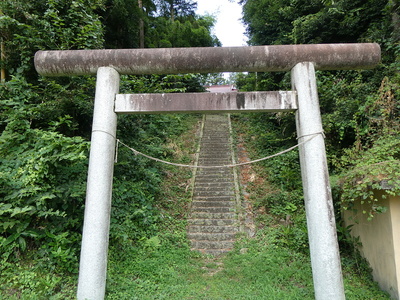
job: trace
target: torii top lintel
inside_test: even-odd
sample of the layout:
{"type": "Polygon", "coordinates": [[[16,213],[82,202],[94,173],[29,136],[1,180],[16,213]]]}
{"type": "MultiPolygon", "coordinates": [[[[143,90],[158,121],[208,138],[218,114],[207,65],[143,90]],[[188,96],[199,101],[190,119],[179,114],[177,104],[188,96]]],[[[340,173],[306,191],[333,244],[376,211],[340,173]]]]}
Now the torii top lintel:
{"type": "Polygon", "coordinates": [[[123,49],[117,50],[113,49],[95,50],[38,51],[35,56],[35,67],[40,75],[49,76],[94,75],[99,67],[112,67],[121,74],[168,74],[191,73],[228,72],[246,72],[290,71],[298,62],[314,62],[316,70],[336,70],[369,69],[374,67],[380,63],[381,55],[380,46],[375,43],[359,43],[357,44],[318,44],[296,45],[251,46],[237,47],[160,48],[144,49],[123,49]]]}

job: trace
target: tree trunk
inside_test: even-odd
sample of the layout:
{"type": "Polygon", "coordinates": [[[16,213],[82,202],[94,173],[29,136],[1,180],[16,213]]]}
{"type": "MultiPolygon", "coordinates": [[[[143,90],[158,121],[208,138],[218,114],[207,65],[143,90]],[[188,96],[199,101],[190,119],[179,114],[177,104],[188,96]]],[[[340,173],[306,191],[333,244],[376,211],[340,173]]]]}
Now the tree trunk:
{"type": "Polygon", "coordinates": [[[173,22],[175,17],[174,10],[174,0],[171,0],[170,5],[170,9],[171,21],[173,22]]]}
{"type": "Polygon", "coordinates": [[[393,36],[395,39],[395,41],[400,41],[400,17],[397,11],[397,8],[399,8],[399,5],[396,9],[395,5],[393,8],[392,17],[393,32],[393,36]]]}
{"type": "MultiPolygon", "coordinates": [[[[5,82],[6,72],[4,67],[5,57],[5,48],[3,38],[2,36],[0,39],[0,61],[1,65],[0,78],[0,82],[1,84],[5,82]]],[[[4,15],[3,14],[1,9],[0,12],[0,16],[4,15]]]]}
{"type": "MultiPolygon", "coordinates": [[[[141,14],[139,21],[139,48],[144,48],[144,24],[143,17],[141,14]]],[[[140,12],[142,15],[143,11],[143,4],[142,0],[138,0],[138,2],[139,8],[141,12],[140,12]]]]}
{"type": "Polygon", "coordinates": [[[6,74],[5,69],[3,65],[5,61],[5,49],[3,40],[1,40],[0,47],[0,59],[2,67],[1,66],[0,79],[0,83],[4,83],[5,81],[6,74]]]}

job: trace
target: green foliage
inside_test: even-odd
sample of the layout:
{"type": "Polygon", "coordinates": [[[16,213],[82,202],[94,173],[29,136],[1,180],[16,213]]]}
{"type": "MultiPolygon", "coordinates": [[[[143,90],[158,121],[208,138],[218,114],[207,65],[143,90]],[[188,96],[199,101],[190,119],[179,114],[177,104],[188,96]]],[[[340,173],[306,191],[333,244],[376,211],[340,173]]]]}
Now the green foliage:
{"type": "MultiPolygon", "coordinates": [[[[135,183],[124,181],[116,181],[113,196],[113,205],[111,219],[111,238],[116,242],[127,240],[134,242],[141,240],[142,238],[156,234],[160,217],[159,212],[155,206],[154,197],[150,192],[155,189],[155,185],[149,193],[149,186],[145,186],[144,182],[135,183]]],[[[149,175],[146,179],[150,180],[149,175]]],[[[159,192],[158,188],[155,192],[159,192]]]]}
{"type": "Polygon", "coordinates": [[[103,19],[103,23],[105,27],[105,47],[118,49],[135,48],[139,48],[139,24],[140,20],[147,24],[148,22],[148,16],[145,12],[153,13],[156,8],[152,1],[142,1],[145,11],[140,9],[137,0],[105,0],[105,9],[99,12],[103,19]]]}
{"type": "MultiPolygon", "coordinates": [[[[22,299],[70,299],[74,299],[75,281],[78,279],[74,277],[61,276],[58,274],[51,271],[44,271],[39,267],[35,266],[27,260],[10,263],[2,259],[0,269],[2,274],[0,290],[0,298],[13,300],[22,299]]],[[[44,265],[47,262],[43,261],[44,265]]]]}
{"type": "MultiPolygon", "coordinates": [[[[358,198],[370,204],[370,209],[365,212],[371,216],[383,209],[378,203],[373,190],[382,190],[379,181],[391,182],[389,194],[399,194],[396,168],[398,157],[396,150],[399,133],[398,115],[399,111],[399,75],[398,71],[399,45],[398,5],[391,1],[378,0],[362,1],[310,1],[306,0],[294,1],[258,1],[248,0],[243,2],[244,20],[247,25],[250,44],[318,43],[355,42],[377,42],[381,44],[383,65],[375,70],[361,71],[351,71],[317,72],[321,111],[331,173],[338,175],[338,185],[333,187],[337,193],[336,199],[341,199],[345,207],[349,207],[353,201],[358,198]]],[[[263,149],[260,154],[275,152],[290,145],[286,131],[295,132],[289,124],[293,119],[278,114],[261,121],[258,116],[253,119],[254,136],[259,140],[257,147],[263,149]]],[[[273,194],[275,206],[288,196],[284,194],[300,189],[298,178],[287,176],[285,164],[293,171],[298,168],[288,161],[294,162],[293,157],[284,162],[275,162],[269,166],[273,171],[268,175],[271,182],[278,184],[279,190],[273,194]],[[288,186],[286,182],[291,182],[293,186],[288,186]]],[[[238,76],[237,86],[243,90],[284,89],[289,88],[287,76],[273,76],[258,73],[238,76]]],[[[283,201],[278,210],[284,211],[286,206],[283,201]]]]}
{"type": "MultiPolygon", "coordinates": [[[[247,131],[249,133],[248,140],[246,142],[256,154],[257,158],[269,156],[277,153],[295,145],[296,141],[294,136],[295,132],[294,116],[292,113],[270,114],[257,113],[255,114],[242,114],[237,116],[237,122],[245,122],[242,126],[246,129],[238,129],[247,131]]],[[[288,198],[287,202],[292,200],[288,195],[293,192],[296,194],[295,199],[299,195],[298,191],[301,190],[300,168],[297,151],[291,151],[280,156],[260,162],[265,168],[267,173],[268,181],[273,184],[282,191],[289,193],[281,198],[288,198]]]]}
{"type": "Polygon", "coordinates": [[[243,9],[243,19],[247,26],[247,33],[249,37],[249,44],[254,45],[283,44],[290,44],[289,39],[287,36],[291,29],[291,23],[293,19],[293,14],[297,15],[297,11],[302,12],[301,4],[295,7],[291,6],[290,3],[295,3],[294,1],[284,0],[279,1],[269,0],[258,1],[250,0],[240,1],[244,4],[243,9]]]}
{"type": "Polygon", "coordinates": [[[339,162],[350,164],[351,168],[343,173],[340,180],[341,195],[341,201],[344,209],[351,209],[354,201],[361,201],[361,204],[367,203],[369,207],[362,212],[367,215],[371,219],[376,213],[380,213],[386,211],[379,203],[379,197],[386,197],[385,195],[377,197],[377,191],[383,191],[388,195],[400,195],[400,182],[399,178],[400,174],[398,170],[400,165],[400,154],[398,150],[400,142],[400,137],[397,133],[395,136],[386,136],[376,139],[372,147],[365,151],[360,152],[353,149],[347,150],[339,162]]]}
{"type": "Polygon", "coordinates": [[[336,1],[326,2],[322,5],[316,1],[312,6],[313,9],[294,19],[293,18],[291,39],[295,44],[330,42],[328,43],[345,42],[352,42],[358,39],[366,37],[368,33],[367,29],[375,26],[380,23],[383,17],[384,11],[388,1],[384,0],[354,1],[343,1],[336,1]]]}
{"type": "MultiPolygon", "coordinates": [[[[255,209],[266,212],[281,224],[273,233],[273,239],[277,246],[281,247],[285,247],[297,252],[308,253],[308,241],[301,180],[298,152],[294,150],[277,157],[263,161],[257,164],[262,170],[262,175],[258,175],[266,179],[265,188],[259,187],[260,183],[254,184],[249,184],[250,194],[250,198],[255,209]]],[[[233,123],[237,135],[243,135],[247,137],[246,141],[246,147],[252,154],[252,159],[268,156],[279,152],[292,146],[296,143],[293,138],[294,128],[286,127],[285,124],[294,123],[293,114],[281,114],[279,123],[273,114],[268,115],[264,114],[243,114],[235,116],[233,123]]],[[[264,221],[261,216],[259,222],[267,224],[271,222],[271,220],[264,221]]]]}
{"type": "Polygon", "coordinates": [[[174,0],[164,1],[142,1],[143,8],[140,9],[137,1],[129,0],[106,0],[106,9],[101,13],[104,19],[105,31],[105,43],[107,48],[138,48],[140,43],[140,38],[141,24],[143,24],[143,39],[144,47],[149,48],[192,47],[210,47],[220,45],[218,39],[212,34],[211,30],[215,23],[215,19],[210,16],[199,16],[195,15],[194,11],[197,4],[191,1],[174,0]]]}
{"type": "Polygon", "coordinates": [[[242,73],[238,73],[234,75],[232,79],[236,86],[240,91],[269,91],[286,90],[290,90],[291,86],[289,74],[282,72],[266,73],[260,72],[250,73],[252,72],[246,74],[242,73]]]}
{"type": "MultiPolygon", "coordinates": [[[[105,35],[108,46],[126,45],[130,47],[136,45],[126,42],[134,39],[136,17],[144,17],[146,25],[166,22],[148,18],[138,10],[134,1],[77,0],[71,1],[43,0],[39,1],[1,1],[0,8],[3,13],[0,17],[1,39],[4,43],[6,57],[1,66],[7,70],[7,81],[0,86],[0,208],[1,296],[10,299],[73,299],[77,271],[86,183],[88,149],[92,118],[95,77],[45,78],[38,76],[33,67],[34,53],[38,50],[58,50],[103,48],[105,35]],[[109,36],[114,29],[111,25],[121,26],[116,36],[109,36]],[[131,18],[123,18],[124,9],[129,16],[131,12],[140,12],[131,18]],[[124,20],[124,24],[114,22],[117,18],[124,20]]],[[[150,251],[157,250],[161,244],[157,236],[160,224],[165,219],[156,200],[160,193],[160,184],[165,173],[161,166],[144,158],[135,156],[127,149],[120,149],[119,162],[115,168],[114,202],[111,219],[111,241],[116,244],[125,243],[144,246],[150,251]]],[[[121,116],[118,126],[118,137],[128,144],[151,155],[166,159],[171,158],[174,151],[164,145],[175,135],[186,129],[185,116],[150,116],[121,116]]],[[[123,76],[121,86],[121,92],[145,93],[203,91],[201,84],[202,77],[196,74],[160,76],[123,76]]],[[[179,43],[179,34],[187,35],[180,45],[193,46],[213,46],[216,38],[209,36],[214,20],[191,17],[189,24],[183,15],[175,25],[178,30],[183,25],[189,28],[174,33],[175,43],[179,43]]],[[[152,1],[143,1],[144,7],[154,16],[155,7],[152,1]]],[[[157,37],[149,35],[149,43],[158,44],[157,37]]],[[[163,38],[172,38],[172,33],[164,33],[163,38]]]]}
{"type": "MultiPolygon", "coordinates": [[[[0,247],[3,262],[15,262],[31,253],[30,259],[35,259],[38,270],[30,273],[55,272],[76,273],[84,202],[89,142],[77,135],[89,136],[91,118],[92,104],[86,100],[93,98],[93,82],[92,78],[52,79],[39,78],[33,70],[33,54],[38,49],[82,49],[102,46],[102,26],[93,10],[102,6],[100,1],[39,1],[35,2],[17,1],[2,1],[1,8],[4,15],[0,17],[2,36],[6,49],[6,62],[4,66],[8,74],[8,81],[0,86],[0,126],[2,133],[0,137],[1,165],[0,163],[1,205],[0,221],[1,225],[0,247]]],[[[21,280],[5,281],[12,291],[18,285],[22,295],[26,294],[25,289],[31,289],[31,295],[39,295],[44,292],[32,289],[46,289],[40,285],[30,288],[24,283],[21,276],[21,280]]],[[[42,280],[54,288],[59,285],[45,279],[42,280]]],[[[3,270],[6,275],[11,270],[3,270]]]]}
{"type": "MultiPolygon", "coordinates": [[[[53,241],[57,239],[56,235],[68,231],[75,232],[79,231],[85,188],[85,178],[88,148],[89,144],[79,137],[67,137],[59,133],[31,128],[27,119],[29,112],[26,105],[13,105],[14,113],[10,115],[9,123],[0,137],[0,154],[1,158],[0,181],[2,188],[0,194],[2,198],[0,220],[2,231],[1,249],[4,255],[16,254],[15,250],[25,251],[29,246],[38,245],[43,240],[53,241]],[[33,245],[28,244],[34,241],[33,245]]],[[[74,259],[63,261],[73,264],[74,259]]],[[[50,244],[51,252],[55,249],[50,244]]],[[[68,255],[65,253],[58,255],[68,255]]]]}
{"type": "Polygon", "coordinates": [[[355,125],[356,139],[354,146],[344,149],[341,156],[334,156],[332,162],[338,175],[337,189],[344,209],[351,209],[354,201],[361,201],[362,204],[367,203],[367,208],[363,211],[370,219],[377,213],[386,211],[379,203],[377,192],[384,190],[385,194],[381,197],[386,197],[386,195],[396,195],[400,194],[400,186],[398,168],[400,155],[398,149],[400,138],[398,95],[398,83],[393,82],[385,77],[378,92],[368,97],[366,101],[360,106],[353,120],[355,125]]]}
{"type": "Polygon", "coordinates": [[[160,48],[183,47],[208,47],[219,46],[221,45],[218,39],[212,34],[211,30],[215,23],[215,19],[210,16],[203,16],[199,17],[193,17],[182,19],[173,20],[161,17],[154,19],[152,26],[148,31],[147,36],[147,43],[150,48],[160,48]]]}
{"type": "Polygon", "coordinates": [[[19,74],[32,78],[38,78],[33,69],[33,55],[35,51],[47,49],[78,49],[101,48],[103,44],[103,37],[102,25],[98,15],[93,12],[103,7],[101,0],[79,0],[69,1],[65,0],[59,1],[52,0],[44,1],[2,1],[0,5],[0,9],[4,15],[0,17],[1,36],[5,44],[5,51],[7,59],[5,64],[8,74],[13,75],[19,74]]]}
{"type": "Polygon", "coordinates": [[[192,0],[155,0],[159,8],[158,14],[162,16],[169,18],[173,21],[176,18],[182,18],[191,17],[195,15],[195,11],[197,7],[197,3],[192,0]]]}
{"type": "Polygon", "coordinates": [[[202,79],[202,75],[198,74],[180,74],[176,75],[171,74],[167,75],[156,75],[134,76],[123,76],[120,89],[122,93],[167,93],[165,92],[172,93],[197,92],[204,92],[205,88],[201,85],[202,79]]]}
{"type": "MultiPolygon", "coordinates": [[[[0,220],[2,231],[0,242],[3,261],[16,261],[28,251],[33,253],[39,267],[54,272],[77,273],[77,256],[81,239],[80,234],[83,218],[83,208],[87,167],[88,142],[79,136],[69,137],[56,131],[71,133],[75,124],[71,117],[66,116],[57,120],[52,120],[47,124],[38,121],[41,109],[35,104],[36,100],[38,87],[25,83],[19,86],[20,92],[9,88],[23,82],[14,80],[6,83],[3,95],[11,98],[4,102],[2,117],[4,130],[0,138],[1,165],[0,170],[1,193],[0,220]],[[32,128],[33,124],[40,124],[44,129],[32,128]]],[[[157,239],[151,239],[157,232],[160,222],[164,219],[154,199],[160,194],[160,183],[163,176],[163,171],[161,166],[145,158],[136,156],[126,148],[120,148],[119,161],[115,168],[113,207],[111,219],[111,241],[117,244],[128,241],[136,245],[143,243],[149,248],[157,248],[157,239]]],[[[142,151],[167,160],[173,154],[172,150],[162,145],[169,139],[187,128],[184,122],[186,117],[182,115],[149,115],[137,117],[126,116],[119,121],[118,137],[142,151]]],[[[59,91],[60,86],[54,85],[60,96],[64,94],[59,91]]],[[[25,292],[27,288],[24,284],[13,282],[20,285],[25,292]]]]}
{"type": "MultiPolygon", "coordinates": [[[[255,173],[255,184],[250,182],[246,185],[246,190],[250,195],[250,201],[253,207],[253,213],[256,218],[257,231],[255,237],[249,240],[243,239],[238,242],[234,252],[228,259],[235,257],[235,262],[228,262],[238,270],[240,280],[245,282],[246,265],[253,269],[252,275],[253,281],[250,285],[256,285],[259,280],[263,280],[259,274],[263,272],[272,276],[290,276],[285,279],[294,282],[296,286],[303,286],[301,297],[313,299],[313,295],[307,292],[307,281],[300,279],[307,277],[307,270],[297,266],[292,266],[287,269],[285,259],[281,260],[287,252],[297,260],[309,256],[306,217],[299,182],[300,173],[296,150],[261,164],[254,164],[251,171],[255,173]],[[282,267],[277,269],[282,273],[274,275],[274,268],[258,272],[258,264],[263,265],[267,262],[273,264],[275,260],[270,260],[269,254],[272,254],[282,267]],[[284,166],[289,166],[293,174],[289,182],[283,178],[279,178],[280,171],[284,170],[284,166]],[[258,256],[262,256],[264,260],[256,262],[258,256]],[[299,272],[290,273],[294,268],[298,268],[299,272]],[[240,252],[241,256],[234,256],[240,252]]],[[[285,124],[284,117],[279,114],[279,118],[259,114],[235,115],[232,124],[236,135],[241,135],[251,158],[259,158],[264,153],[276,152],[282,147],[287,146],[294,142],[290,137],[291,130],[283,129],[276,120],[280,120],[285,124]]],[[[341,252],[346,299],[389,299],[388,295],[380,291],[378,286],[373,281],[370,268],[367,263],[356,250],[357,240],[351,237],[349,233],[349,228],[338,226],[338,236],[341,252]]],[[[279,288],[275,288],[271,295],[279,295],[279,288]]],[[[297,295],[294,290],[286,290],[284,298],[291,292],[297,295]]],[[[249,290],[250,297],[256,298],[255,293],[249,290]]],[[[308,262],[303,262],[301,267],[307,267],[308,262]]],[[[269,282],[265,282],[265,286],[269,289],[269,282]]]]}
{"type": "MultiPolygon", "coordinates": [[[[153,237],[145,241],[142,247],[131,247],[126,244],[118,248],[112,247],[110,251],[109,276],[107,287],[107,299],[201,299],[264,299],[266,294],[270,299],[314,299],[311,267],[308,255],[294,251],[284,245],[284,241],[288,241],[292,238],[291,234],[284,236],[285,231],[292,231],[296,236],[296,227],[282,229],[275,226],[268,226],[259,230],[253,238],[242,237],[238,239],[234,250],[224,257],[214,258],[200,255],[190,251],[188,247],[182,243],[178,246],[161,237],[153,237]],[[150,251],[147,243],[151,244],[150,251]]],[[[356,274],[351,267],[350,263],[347,259],[344,271],[344,275],[346,299],[389,299],[388,295],[380,291],[377,285],[368,273],[356,274]]],[[[170,235],[179,235],[176,230],[170,235]]],[[[170,230],[166,230],[160,235],[162,236],[170,230]]]]}
{"type": "MultiPolygon", "coordinates": [[[[360,286],[366,287],[372,282],[371,271],[358,252],[359,240],[350,235],[351,227],[344,227],[341,217],[341,209],[353,209],[354,201],[361,201],[369,219],[387,209],[377,199],[400,194],[399,167],[399,143],[400,139],[399,120],[399,39],[398,1],[373,0],[369,1],[262,1],[244,0],[244,19],[251,44],[300,44],[309,43],[378,42],[382,50],[382,64],[374,70],[317,72],[318,89],[330,171],[333,175],[332,182],[337,228],[346,288],[346,298],[387,299],[388,295],[364,293],[365,289],[359,293],[354,291],[360,286]],[[357,283],[353,281],[355,276],[363,279],[357,283]]],[[[278,220],[273,237],[277,244],[298,251],[306,250],[296,246],[306,243],[306,235],[301,233],[305,227],[299,220],[304,213],[301,203],[300,177],[288,176],[291,172],[285,172],[286,167],[297,174],[297,160],[294,153],[287,158],[264,163],[267,168],[264,177],[273,184],[265,191],[259,192],[253,200],[257,209],[273,215],[273,219],[278,220]]],[[[257,157],[276,152],[283,148],[287,148],[295,142],[288,132],[294,133],[294,119],[280,114],[262,119],[257,114],[244,120],[251,126],[251,142],[257,150],[257,157]]],[[[237,77],[237,86],[243,90],[261,90],[290,89],[288,75],[250,74],[237,77]]],[[[271,216],[259,216],[264,225],[271,221],[271,216]]]]}
{"type": "Polygon", "coordinates": [[[220,85],[231,84],[234,82],[231,82],[228,78],[228,80],[224,77],[223,73],[209,73],[207,74],[202,74],[202,78],[201,82],[203,86],[220,85]]]}
{"type": "Polygon", "coordinates": [[[369,28],[373,28],[378,31],[391,23],[387,13],[387,0],[373,0],[365,1],[361,0],[353,1],[321,1],[299,0],[294,1],[286,0],[273,1],[269,0],[258,1],[252,0],[243,0],[243,17],[244,21],[247,25],[247,33],[250,38],[249,40],[251,45],[291,44],[353,42],[361,38],[366,38],[370,33],[369,28]]]}

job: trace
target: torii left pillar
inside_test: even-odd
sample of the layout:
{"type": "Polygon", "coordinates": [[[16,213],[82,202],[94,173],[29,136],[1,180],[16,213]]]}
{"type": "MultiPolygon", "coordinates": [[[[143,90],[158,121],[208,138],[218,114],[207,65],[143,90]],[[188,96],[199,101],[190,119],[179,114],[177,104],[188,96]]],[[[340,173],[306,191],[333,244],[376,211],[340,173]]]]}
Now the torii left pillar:
{"type": "Polygon", "coordinates": [[[97,76],[94,111],[88,174],[87,190],[85,208],[80,264],[78,287],[77,296],[78,300],[93,300],[104,299],[105,293],[108,247],[112,190],[113,173],[115,152],[117,116],[114,110],[114,102],[116,94],[119,92],[119,73],[112,68],[108,67],[100,67],[97,72],[97,76]]]}

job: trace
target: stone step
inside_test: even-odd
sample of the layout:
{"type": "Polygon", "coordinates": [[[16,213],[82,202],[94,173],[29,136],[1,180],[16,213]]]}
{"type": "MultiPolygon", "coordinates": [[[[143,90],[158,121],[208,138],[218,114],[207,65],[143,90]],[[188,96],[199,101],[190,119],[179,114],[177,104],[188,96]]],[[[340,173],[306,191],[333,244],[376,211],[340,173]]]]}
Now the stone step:
{"type": "Polygon", "coordinates": [[[234,190],[234,185],[231,184],[233,183],[228,183],[216,182],[218,183],[210,182],[203,181],[201,182],[195,182],[195,187],[196,191],[218,191],[216,192],[223,191],[227,191],[234,190]]]}
{"type": "Polygon", "coordinates": [[[230,185],[195,185],[196,191],[201,193],[202,192],[224,192],[224,191],[228,192],[228,193],[232,191],[234,192],[234,186],[230,185]]]}
{"type": "Polygon", "coordinates": [[[223,174],[232,173],[233,169],[228,167],[224,167],[220,166],[222,167],[207,168],[203,168],[199,167],[198,170],[200,172],[207,172],[209,174],[213,174],[211,173],[218,174],[223,174]]]}
{"type": "Polygon", "coordinates": [[[227,142],[226,138],[216,138],[210,139],[212,138],[206,139],[203,138],[201,143],[201,147],[204,147],[202,148],[209,146],[213,148],[227,149],[231,149],[231,145],[227,142]]]}
{"type": "Polygon", "coordinates": [[[200,168],[197,174],[195,182],[203,182],[207,181],[209,182],[218,180],[223,179],[227,180],[232,183],[233,175],[233,173],[231,172],[223,173],[219,172],[205,171],[200,171],[200,168]]]}
{"type": "Polygon", "coordinates": [[[226,167],[232,165],[232,163],[231,161],[223,160],[210,160],[206,161],[199,161],[198,163],[199,169],[207,169],[211,170],[218,167],[226,167]],[[209,166],[213,168],[202,168],[202,166],[209,166]]]}
{"type": "Polygon", "coordinates": [[[238,227],[234,226],[228,226],[230,225],[225,226],[221,226],[203,225],[192,225],[188,227],[188,232],[191,233],[236,233],[239,231],[238,227]]]}
{"type": "MultiPolygon", "coordinates": [[[[215,181],[211,179],[211,180],[206,181],[206,180],[199,181],[195,181],[195,186],[196,190],[198,188],[202,189],[207,188],[219,188],[234,187],[234,184],[230,181],[215,181]]],[[[228,179],[232,179],[231,180],[234,178],[232,177],[228,179]]]]}
{"type": "Polygon", "coordinates": [[[232,183],[233,177],[234,179],[233,173],[224,174],[216,173],[210,173],[198,171],[198,173],[196,177],[195,183],[202,183],[200,184],[208,183],[212,182],[230,184],[234,184],[232,183]]]}
{"type": "Polygon", "coordinates": [[[236,236],[236,233],[224,233],[226,232],[218,233],[214,232],[210,233],[206,233],[202,232],[203,233],[190,233],[188,234],[188,238],[194,241],[218,241],[222,242],[229,241],[229,242],[234,240],[236,236]]]}
{"type": "Polygon", "coordinates": [[[207,153],[201,153],[199,155],[200,158],[205,157],[209,158],[225,156],[226,157],[230,157],[230,149],[226,148],[227,149],[212,147],[202,147],[203,149],[200,149],[200,153],[202,150],[205,151],[207,151],[207,153]]]}
{"type": "Polygon", "coordinates": [[[220,183],[227,183],[231,184],[232,183],[231,179],[233,178],[233,173],[231,174],[232,176],[225,177],[217,176],[212,177],[208,176],[205,176],[206,174],[203,175],[203,173],[197,176],[195,182],[198,183],[207,183],[213,181],[211,182],[220,183]]]}
{"type": "Polygon", "coordinates": [[[211,137],[208,139],[203,139],[200,146],[202,146],[199,148],[209,147],[214,148],[218,150],[218,148],[222,150],[225,149],[231,149],[231,144],[227,143],[227,138],[220,137],[222,138],[211,138],[211,137]]]}
{"type": "Polygon", "coordinates": [[[229,158],[231,157],[230,153],[231,154],[229,150],[215,150],[207,148],[208,149],[203,149],[204,151],[208,151],[208,153],[204,153],[199,155],[199,159],[208,158],[208,159],[217,158],[229,158]]]}
{"type": "MultiPolygon", "coordinates": [[[[212,121],[212,123],[212,124],[217,124],[221,126],[217,128],[217,130],[221,129],[222,125],[224,127],[228,127],[228,124],[224,121],[226,120],[223,120],[215,118],[209,118],[209,116],[212,116],[210,115],[208,116],[207,116],[206,120],[208,120],[212,121]]],[[[214,128],[209,124],[211,124],[211,122],[206,122],[205,127],[214,128]]]]}
{"type": "Polygon", "coordinates": [[[236,224],[237,220],[232,218],[230,219],[214,219],[216,220],[208,219],[197,219],[193,218],[188,221],[190,227],[192,225],[211,226],[223,226],[232,225],[236,224]]]}
{"type": "Polygon", "coordinates": [[[207,120],[213,121],[211,122],[206,122],[204,127],[212,129],[216,131],[220,131],[223,127],[228,128],[228,125],[225,120],[214,120],[207,118],[207,120]],[[213,127],[214,124],[220,125],[217,127],[213,127]]]}
{"type": "Polygon", "coordinates": [[[220,161],[225,160],[230,162],[230,163],[232,162],[232,158],[229,153],[229,155],[217,155],[203,156],[199,156],[199,161],[203,161],[214,160],[212,161],[218,160],[220,161]]]}
{"type": "MultiPolygon", "coordinates": [[[[190,217],[188,221],[188,237],[192,243],[192,249],[213,255],[217,255],[228,252],[233,246],[235,240],[236,234],[239,230],[236,209],[236,203],[234,178],[233,168],[221,167],[216,168],[197,168],[192,200],[190,217]]],[[[232,164],[232,147],[230,137],[229,119],[227,115],[219,114],[213,115],[206,115],[203,127],[202,138],[200,142],[200,150],[197,162],[199,166],[222,166],[232,164]]]]}
{"type": "Polygon", "coordinates": [[[202,176],[202,175],[210,177],[214,177],[229,176],[233,175],[233,173],[231,169],[226,168],[222,168],[222,171],[221,168],[199,168],[197,174],[198,172],[197,176],[202,176]]]}
{"type": "Polygon", "coordinates": [[[215,185],[212,184],[212,182],[208,182],[208,185],[207,182],[204,181],[200,183],[195,182],[195,189],[198,191],[215,191],[219,192],[224,190],[229,191],[234,189],[234,186],[228,183],[229,184],[222,184],[222,183],[215,185]]]}
{"type": "Polygon", "coordinates": [[[228,164],[232,164],[232,160],[230,156],[221,156],[217,157],[214,155],[215,156],[205,157],[199,157],[198,162],[201,163],[209,163],[220,162],[225,162],[228,164]]]}
{"type": "Polygon", "coordinates": [[[193,209],[205,207],[219,207],[234,208],[236,203],[230,200],[232,199],[228,198],[228,201],[204,201],[194,200],[192,203],[192,207],[193,209]]]}
{"type": "Polygon", "coordinates": [[[229,139],[229,128],[225,127],[226,128],[221,128],[218,130],[215,128],[210,128],[205,127],[204,129],[203,127],[203,138],[207,139],[211,137],[216,137],[221,136],[225,137],[228,142],[229,139]]]}
{"type": "Polygon", "coordinates": [[[227,151],[218,151],[213,152],[213,151],[209,149],[206,149],[202,151],[207,151],[210,153],[206,155],[199,155],[199,156],[198,160],[227,160],[231,161],[231,154],[227,151]]]}
{"type": "Polygon", "coordinates": [[[232,250],[232,248],[226,249],[217,249],[219,250],[213,249],[196,249],[192,248],[192,250],[195,250],[200,252],[206,254],[213,256],[220,256],[227,253],[232,250]]]}
{"type": "Polygon", "coordinates": [[[212,198],[220,196],[229,196],[233,199],[235,195],[235,191],[232,189],[222,189],[218,190],[214,189],[199,189],[199,187],[193,195],[195,197],[203,197],[203,199],[207,200],[208,197],[212,197],[212,198]]]}
{"type": "Polygon", "coordinates": [[[218,174],[214,174],[210,173],[207,177],[207,173],[202,173],[195,181],[195,188],[208,188],[206,187],[212,188],[233,187],[234,187],[234,183],[232,181],[234,178],[233,174],[228,174],[223,178],[218,174]],[[219,180],[221,179],[226,179],[224,180],[219,180]]]}
{"type": "Polygon", "coordinates": [[[204,153],[200,154],[200,157],[204,156],[209,157],[219,155],[226,155],[226,156],[230,155],[230,147],[222,147],[210,145],[206,145],[202,144],[201,147],[200,151],[207,151],[207,153],[204,153]]]}
{"type": "Polygon", "coordinates": [[[228,167],[224,167],[220,166],[221,167],[207,168],[203,168],[199,167],[198,169],[198,173],[203,173],[207,172],[207,174],[212,175],[210,174],[214,174],[216,175],[221,174],[225,175],[231,173],[232,173],[233,169],[228,167]]]}
{"type": "Polygon", "coordinates": [[[224,167],[220,168],[215,167],[211,168],[202,168],[201,165],[198,169],[197,174],[197,176],[221,177],[222,176],[233,176],[233,169],[224,167]]]}
{"type": "Polygon", "coordinates": [[[227,142],[225,138],[221,138],[205,139],[203,138],[201,145],[203,148],[208,146],[217,149],[217,148],[224,149],[231,149],[231,145],[228,143],[227,142]]]}
{"type": "Polygon", "coordinates": [[[227,170],[224,171],[219,170],[221,169],[212,168],[199,168],[197,174],[196,179],[198,175],[199,177],[203,176],[207,176],[209,178],[217,177],[220,178],[228,176],[233,176],[233,174],[232,170],[225,169],[227,170]]]}
{"type": "Polygon", "coordinates": [[[233,212],[229,213],[221,213],[203,212],[192,212],[191,214],[191,218],[196,219],[203,219],[203,220],[207,219],[211,220],[230,219],[236,219],[236,213],[233,212]]]}
{"type": "Polygon", "coordinates": [[[201,187],[208,186],[212,186],[216,187],[221,186],[232,186],[234,185],[232,181],[233,176],[229,176],[224,178],[226,180],[218,180],[222,178],[217,178],[219,177],[218,175],[215,181],[214,178],[212,178],[204,176],[199,176],[201,177],[196,178],[195,182],[196,186],[201,187]]]}
{"type": "Polygon", "coordinates": [[[223,159],[221,158],[227,159],[231,159],[231,154],[229,150],[215,150],[207,148],[208,149],[203,149],[204,151],[208,151],[208,153],[201,154],[199,155],[199,159],[223,159]]]}
{"type": "Polygon", "coordinates": [[[224,142],[224,144],[226,144],[230,142],[229,139],[229,134],[227,133],[216,133],[214,134],[210,134],[204,135],[203,133],[202,143],[214,143],[219,140],[223,140],[224,142]]]}
{"type": "Polygon", "coordinates": [[[206,201],[210,203],[216,203],[222,201],[232,201],[236,198],[232,196],[228,196],[224,195],[222,196],[199,196],[193,197],[193,202],[202,201],[206,201]]]}
{"type": "Polygon", "coordinates": [[[235,207],[193,207],[192,205],[192,212],[197,212],[214,213],[224,213],[235,212],[235,207]]]}
{"type": "Polygon", "coordinates": [[[230,202],[235,203],[236,199],[235,195],[197,195],[193,197],[193,199],[192,203],[194,203],[197,201],[204,201],[216,204],[217,203],[226,202],[230,202]]]}
{"type": "Polygon", "coordinates": [[[231,190],[211,191],[213,190],[196,190],[193,194],[194,197],[203,196],[207,197],[208,196],[214,197],[215,196],[233,196],[235,195],[235,191],[231,190]]]}
{"type": "Polygon", "coordinates": [[[203,138],[207,139],[208,138],[218,136],[222,136],[226,137],[227,142],[229,138],[229,128],[225,127],[221,128],[218,130],[215,128],[205,127],[203,130],[203,138]]]}
{"type": "Polygon", "coordinates": [[[234,245],[235,240],[227,241],[198,241],[194,240],[191,244],[192,249],[198,249],[213,250],[228,249],[232,249],[234,245]]]}
{"type": "MultiPolygon", "coordinates": [[[[226,157],[221,158],[217,158],[216,157],[212,158],[200,158],[198,161],[198,165],[203,165],[216,166],[222,167],[228,165],[232,165],[232,161],[231,159],[226,157]]],[[[223,168],[228,168],[226,167],[225,167],[223,168]]]]}
{"type": "MultiPolygon", "coordinates": [[[[207,186],[211,184],[219,185],[228,186],[230,183],[226,181],[226,179],[223,181],[218,178],[214,178],[210,180],[196,180],[195,185],[195,187],[202,187],[207,186]]],[[[233,180],[233,175],[231,179],[233,180]]]]}

